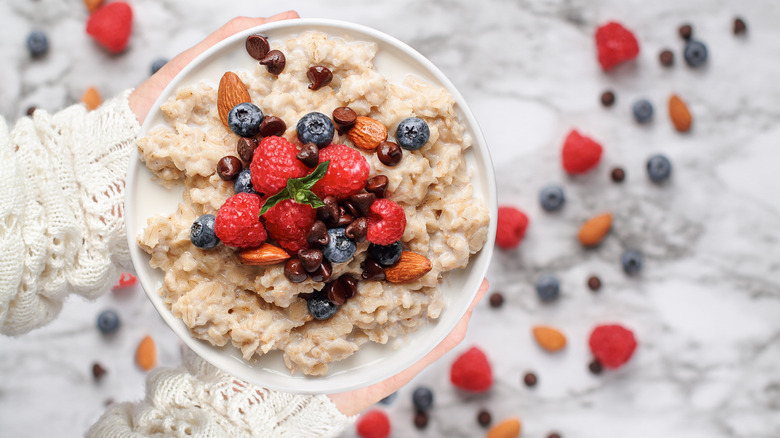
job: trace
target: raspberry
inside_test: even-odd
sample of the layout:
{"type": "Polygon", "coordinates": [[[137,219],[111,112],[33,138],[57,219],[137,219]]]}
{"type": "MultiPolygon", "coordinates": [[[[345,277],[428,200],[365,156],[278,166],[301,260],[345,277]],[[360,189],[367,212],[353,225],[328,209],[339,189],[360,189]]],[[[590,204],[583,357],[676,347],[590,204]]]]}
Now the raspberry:
{"type": "Polygon", "coordinates": [[[225,245],[242,248],[256,247],[265,241],[267,236],[265,228],[259,219],[260,206],[260,196],[247,193],[239,193],[226,200],[217,213],[215,221],[215,234],[225,245]]]}
{"type": "Polygon", "coordinates": [[[478,347],[473,347],[459,356],[452,365],[450,372],[450,379],[454,386],[466,390],[476,392],[484,392],[491,388],[493,380],[491,368],[486,356],[478,347]]]}
{"type": "Polygon", "coordinates": [[[112,290],[117,290],[129,287],[135,285],[137,282],[137,277],[132,274],[128,272],[123,272],[120,277],[116,283],[112,288],[112,290]]]}
{"type": "Polygon", "coordinates": [[[270,196],[276,194],[285,187],[289,178],[300,178],[309,173],[309,169],[295,157],[298,151],[296,147],[284,138],[276,136],[268,136],[262,140],[255,151],[250,166],[252,184],[257,192],[270,196]]]}
{"type": "Polygon", "coordinates": [[[312,191],[321,198],[328,196],[334,196],[338,199],[344,199],[357,193],[365,187],[369,174],[370,166],[361,153],[355,149],[345,145],[334,144],[319,150],[319,163],[330,161],[327,172],[323,178],[314,185],[312,191]]]}
{"type": "Polygon", "coordinates": [[[529,221],[527,217],[522,211],[510,206],[503,206],[498,208],[497,224],[496,245],[504,249],[511,249],[517,247],[521,242],[525,234],[529,221]]]}
{"type": "Polygon", "coordinates": [[[572,130],[566,137],[562,150],[562,163],[565,171],[570,174],[574,174],[585,173],[594,167],[599,163],[603,150],[602,146],[591,139],[581,135],[577,130],[572,130]]]}
{"type": "Polygon", "coordinates": [[[306,238],[316,218],[316,212],[310,205],[300,204],[290,199],[286,199],[273,206],[263,215],[266,225],[268,231],[281,247],[292,253],[296,252],[300,249],[309,247],[306,238]]]}
{"type": "Polygon", "coordinates": [[[634,59],[638,56],[639,48],[637,40],[631,31],[625,28],[621,24],[614,22],[608,22],[597,29],[595,36],[597,49],[598,61],[601,65],[603,70],[607,71],[611,69],[622,62],[634,59]]]}
{"type": "Polygon", "coordinates": [[[118,1],[110,3],[100,8],[90,15],[87,23],[86,32],[90,35],[101,45],[113,53],[117,53],[121,52],[126,48],[131,32],[133,15],[131,7],[125,2],[118,1]]]}
{"type": "Polygon", "coordinates": [[[373,202],[370,207],[369,216],[369,221],[366,238],[368,241],[377,245],[390,245],[396,242],[403,236],[406,225],[406,217],[403,208],[391,200],[384,198],[380,198],[373,202]]]}
{"type": "Polygon", "coordinates": [[[385,438],[390,435],[391,427],[388,416],[383,411],[376,409],[367,412],[361,417],[356,426],[357,434],[362,438],[385,438]]]}
{"type": "Polygon", "coordinates": [[[637,345],[634,335],[631,331],[617,324],[597,326],[590,335],[589,344],[593,356],[603,365],[609,368],[618,368],[630,359],[637,345]]]}

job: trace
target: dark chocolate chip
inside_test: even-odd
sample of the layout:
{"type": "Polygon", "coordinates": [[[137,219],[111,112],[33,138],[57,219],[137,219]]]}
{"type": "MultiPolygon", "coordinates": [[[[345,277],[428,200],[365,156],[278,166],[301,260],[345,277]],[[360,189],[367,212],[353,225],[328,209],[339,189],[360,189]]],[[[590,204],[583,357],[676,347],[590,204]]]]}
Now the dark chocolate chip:
{"type": "Polygon", "coordinates": [[[307,277],[307,273],[303,266],[301,260],[297,258],[292,258],[287,260],[284,269],[284,273],[288,280],[294,283],[299,283],[305,281],[307,277]]]}
{"type": "Polygon", "coordinates": [[[323,254],[321,250],[317,249],[300,249],[297,254],[306,272],[311,273],[317,270],[321,264],[323,260],[323,254]]]}
{"type": "Polygon", "coordinates": [[[355,203],[350,200],[345,200],[347,201],[343,201],[341,205],[345,208],[346,212],[356,218],[359,217],[363,216],[360,212],[355,204],[355,203]]]}
{"type": "Polygon", "coordinates": [[[274,75],[278,75],[284,70],[286,63],[286,59],[284,55],[281,51],[277,50],[271,50],[258,62],[265,66],[268,72],[274,75]]]}
{"type": "Polygon", "coordinates": [[[317,166],[319,162],[319,150],[315,143],[306,143],[300,150],[297,154],[296,158],[309,168],[313,168],[317,166]]]}
{"type": "Polygon", "coordinates": [[[485,427],[489,426],[492,421],[492,417],[490,413],[484,409],[478,412],[477,420],[480,425],[480,426],[485,427]]]}
{"type": "Polygon", "coordinates": [[[533,387],[538,383],[538,379],[536,375],[531,372],[529,372],[524,375],[523,380],[525,385],[529,387],[533,387]]]}
{"type": "Polygon", "coordinates": [[[492,308],[499,308],[503,305],[504,301],[504,299],[503,295],[499,292],[495,292],[490,295],[489,299],[489,303],[492,308]]]}
{"type": "Polygon", "coordinates": [[[360,193],[355,195],[350,196],[350,200],[354,205],[358,211],[359,216],[368,216],[371,206],[377,197],[374,193],[360,193]]]}
{"type": "Polygon", "coordinates": [[[379,263],[372,259],[368,258],[361,263],[362,272],[361,279],[369,281],[384,281],[386,277],[383,267],[379,263]]]}
{"type": "Polygon", "coordinates": [[[97,382],[101,381],[103,377],[107,372],[107,371],[102,365],[98,363],[94,363],[92,368],[92,372],[94,380],[97,382]]]}
{"type": "Polygon", "coordinates": [[[678,31],[680,36],[685,40],[689,40],[691,38],[692,34],[692,28],[690,25],[686,24],[680,27],[678,31]]]}
{"type": "Polygon", "coordinates": [[[382,198],[385,196],[387,187],[389,182],[387,176],[383,175],[377,175],[370,178],[367,182],[365,189],[367,192],[372,193],[378,198],[382,198]]]}
{"type": "Polygon", "coordinates": [[[355,219],[343,206],[339,206],[338,218],[335,223],[335,227],[345,227],[352,223],[355,219]]]}
{"type": "Polygon", "coordinates": [[[327,86],[331,82],[333,78],[333,74],[328,68],[323,66],[317,65],[309,68],[307,72],[307,77],[311,83],[308,87],[310,90],[315,91],[322,87],[327,86]]]}
{"type": "Polygon", "coordinates": [[[265,37],[260,35],[252,35],[247,38],[245,45],[247,51],[249,55],[253,58],[257,60],[262,60],[266,56],[270,49],[270,45],[265,37]]]}
{"type": "Polygon", "coordinates": [[[222,180],[229,181],[234,180],[243,169],[243,165],[241,161],[238,157],[232,156],[226,156],[219,160],[217,167],[217,173],[222,180]]]}
{"type": "Polygon", "coordinates": [[[330,301],[334,304],[339,306],[343,305],[346,301],[346,292],[344,283],[338,279],[331,282],[326,285],[325,292],[328,299],[330,301]]]}
{"type": "Polygon", "coordinates": [[[266,116],[263,120],[260,125],[259,130],[260,135],[265,137],[272,136],[282,136],[285,132],[287,128],[285,122],[281,119],[277,117],[273,116],[266,116]]]}
{"type": "Polygon", "coordinates": [[[348,107],[338,107],[333,111],[332,118],[335,123],[336,124],[342,127],[351,127],[355,123],[357,116],[355,111],[348,107]]]}
{"type": "Polygon", "coordinates": [[[599,278],[600,277],[594,276],[589,277],[587,281],[587,284],[590,290],[594,291],[598,291],[599,290],[601,286],[601,282],[599,278]]]}
{"type": "Polygon", "coordinates": [[[600,375],[603,370],[603,365],[596,359],[593,360],[593,361],[589,363],[588,367],[591,373],[595,375],[600,375]]]}
{"type": "Polygon", "coordinates": [[[238,154],[243,161],[247,162],[251,162],[253,157],[254,151],[256,150],[258,143],[254,138],[241,137],[237,143],[236,149],[238,154]]]}
{"type": "Polygon", "coordinates": [[[610,107],[614,104],[615,100],[615,96],[614,92],[608,90],[608,91],[603,92],[601,96],[601,102],[604,107],[610,107]]]}
{"type": "Polygon", "coordinates": [[[547,435],[547,438],[561,438],[561,435],[558,433],[557,433],[554,432],[547,435]]]}
{"type": "Polygon", "coordinates": [[[34,106],[30,106],[26,111],[26,115],[29,116],[33,116],[33,115],[37,108],[34,106]]]}
{"type": "Polygon", "coordinates": [[[384,141],[377,147],[377,156],[380,161],[387,166],[392,167],[400,163],[403,154],[401,149],[396,143],[388,141],[384,141]]]}
{"type": "Polygon", "coordinates": [[[331,263],[327,260],[323,260],[323,261],[319,268],[310,274],[310,278],[314,281],[319,282],[326,282],[330,279],[332,272],[332,267],[331,263]]]}
{"type": "Polygon", "coordinates": [[[311,229],[307,235],[307,242],[312,245],[327,245],[329,242],[329,236],[327,232],[327,227],[325,223],[320,220],[316,220],[313,225],[311,229]]]}
{"type": "Polygon", "coordinates": [[[734,19],[733,30],[734,35],[742,35],[746,33],[747,29],[745,21],[741,18],[738,17],[734,19]]]}
{"type": "Polygon", "coordinates": [[[625,177],[625,172],[622,168],[618,167],[617,167],[612,170],[610,175],[613,182],[619,183],[624,181],[625,177]]]}
{"type": "Polygon", "coordinates": [[[340,277],[339,281],[343,283],[345,287],[346,299],[350,299],[354,297],[357,293],[358,284],[358,280],[350,275],[346,274],[340,277]]]}
{"type": "Polygon", "coordinates": [[[356,219],[346,227],[345,235],[359,243],[365,241],[367,233],[368,223],[368,218],[364,217],[361,217],[356,219]]]}
{"type": "Polygon", "coordinates": [[[321,207],[317,208],[317,217],[321,220],[327,223],[334,223],[338,220],[339,216],[339,208],[338,203],[335,197],[331,196],[327,196],[322,200],[325,205],[321,207]]]}
{"type": "Polygon", "coordinates": [[[659,62],[660,62],[662,66],[669,67],[673,65],[674,63],[674,55],[672,51],[667,49],[664,50],[659,53],[659,62]]]}
{"type": "Polygon", "coordinates": [[[414,424],[417,429],[425,429],[427,426],[429,421],[428,414],[424,411],[416,411],[414,419],[414,424]]]}

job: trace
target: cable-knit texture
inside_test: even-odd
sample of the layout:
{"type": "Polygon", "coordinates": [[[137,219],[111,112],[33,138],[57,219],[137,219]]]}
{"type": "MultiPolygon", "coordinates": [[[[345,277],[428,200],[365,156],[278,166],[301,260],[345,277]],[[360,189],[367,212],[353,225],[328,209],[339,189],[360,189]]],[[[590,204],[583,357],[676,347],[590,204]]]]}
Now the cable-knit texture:
{"type": "Polygon", "coordinates": [[[0,119],[0,243],[0,332],[9,335],[19,335],[48,323],[59,313],[68,294],[72,292],[94,300],[117,278],[119,268],[129,268],[130,262],[123,217],[124,187],[130,154],[140,127],[128,104],[129,90],[89,113],[81,103],[52,115],[40,110],[18,121],[10,133],[4,121],[0,119]]]}
{"type": "Polygon", "coordinates": [[[258,387],[236,379],[212,366],[187,349],[182,367],[172,370],[157,370],[147,378],[146,398],[139,403],[124,403],[112,405],[86,434],[90,438],[191,437],[207,438],[238,437],[300,438],[336,436],[356,418],[343,415],[326,395],[295,395],[282,393],[258,387]]]}

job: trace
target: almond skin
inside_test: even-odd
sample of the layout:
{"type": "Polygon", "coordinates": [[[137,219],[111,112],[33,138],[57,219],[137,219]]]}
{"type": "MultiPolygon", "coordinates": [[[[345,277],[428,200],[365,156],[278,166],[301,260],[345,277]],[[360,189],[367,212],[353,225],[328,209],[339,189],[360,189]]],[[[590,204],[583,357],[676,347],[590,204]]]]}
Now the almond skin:
{"type": "Polygon", "coordinates": [[[605,213],[593,217],[585,222],[581,227],[578,234],[578,238],[581,244],[588,247],[596,246],[601,242],[610,230],[612,222],[612,215],[609,213],[605,213]]]}
{"type": "Polygon", "coordinates": [[[93,87],[89,87],[82,96],[81,100],[86,106],[89,111],[91,111],[99,107],[102,102],[102,98],[97,89],[93,87]]]}
{"type": "Polygon", "coordinates": [[[375,150],[380,144],[387,139],[387,129],[382,123],[372,118],[362,116],[358,116],[353,126],[348,133],[348,138],[359,148],[370,151],[375,150]]]}
{"type": "Polygon", "coordinates": [[[532,328],[533,335],[539,345],[546,350],[550,352],[554,352],[559,351],[565,347],[567,342],[565,335],[553,327],[545,326],[537,326],[532,328]]]}
{"type": "Polygon", "coordinates": [[[246,102],[251,102],[251,98],[244,84],[241,80],[235,73],[228,71],[221,78],[218,90],[217,103],[218,113],[223,124],[227,129],[228,125],[228,115],[230,111],[235,105],[246,102]]]}
{"type": "Polygon", "coordinates": [[[515,417],[510,417],[490,428],[485,438],[515,438],[519,436],[521,431],[521,423],[519,419],[515,417]]]}
{"type": "Polygon", "coordinates": [[[290,256],[286,251],[279,247],[264,242],[260,247],[241,250],[236,253],[238,258],[242,264],[264,266],[279,263],[290,258],[290,256]]]}
{"type": "Polygon", "coordinates": [[[155,342],[151,337],[146,335],[139,344],[136,351],[135,359],[140,368],[146,371],[153,369],[157,363],[157,354],[155,342]]]}
{"type": "Polygon", "coordinates": [[[396,264],[385,269],[386,281],[393,283],[406,283],[416,280],[420,278],[432,269],[432,264],[427,258],[419,254],[409,251],[403,251],[399,260],[396,264]]]}
{"type": "Polygon", "coordinates": [[[685,132],[689,131],[692,123],[692,116],[686,104],[676,95],[672,95],[669,100],[669,114],[672,122],[675,128],[678,132],[685,132]]]}

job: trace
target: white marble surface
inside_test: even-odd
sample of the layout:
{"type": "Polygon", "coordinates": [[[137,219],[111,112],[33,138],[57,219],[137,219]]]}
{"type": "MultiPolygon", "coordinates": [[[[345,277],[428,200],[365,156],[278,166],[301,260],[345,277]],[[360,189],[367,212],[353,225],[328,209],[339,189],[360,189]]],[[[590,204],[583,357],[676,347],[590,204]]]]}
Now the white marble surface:
{"type": "MultiPolygon", "coordinates": [[[[137,17],[129,51],[112,57],[97,49],[83,32],[87,14],[79,0],[5,0],[0,7],[0,113],[7,119],[18,119],[31,104],[53,111],[77,100],[86,87],[94,84],[106,96],[135,85],[147,76],[152,59],[175,55],[235,15],[268,15],[285,8],[296,8],[302,16],[336,18],[367,24],[409,43],[437,64],[461,90],[481,123],[496,162],[500,202],[524,209],[532,220],[527,237],[518,250],[497,253],[489,274],[494,290],[505,293],[507,304],[499,310],[480,304],[463,347],[480,345],[494,365],[497,383],[487,395],[462,397],[446,380],[452,354],[422,373],[386,410],[391,416],[395,437],[474,437],[484,433],[475,420],[478,409],[487,408],[496,420],[513,414],[523,419],[525,437],[544,437],[554,429],[565,437],[780,437],[780,193],[780,147],[780,60],[780,8],[775,1],[676,0],[404,1],[390,2],[336,1],[256,2],[248,0],[212,1],[131,0],[137,17]],[[596,323],[616,321],[634,329],[641,345],[626,367],[595,377],[588,372],[587,334],[596,323]],[[616,18],[637,33],[642,48],[638,61],[607,75],[596,64],[592,35],[597,24],[616,18]],[[569,178],[558,164],[561,140],[572,126],[601,141],[606,150],[600,167],[584,177],[569,178]],[[582,251],[574,237],[581,220],[608,209],[615,215],[614,231],[598,250],[582,251]],[[707,67],[692,71],[682,63],[678,25],[690,21],[696,37],[707,43],[711,58],[707,67]],[[436,400],[428,429],[419,433],[412,424],[411,392],[417,383],[433,387],[436,400]],[[568,335],[569,347],[558,355],[545,354],[531,340],[530,326],[540,323],[556,325],[568,335]],[[666,114],[666,100],[673,91],[689,102],[695,119],[693,131],[683,136],[673,131],[666,114]],[[669,155],[675,170],[670,183],[660,187],[649,182],[643,169],[645,158],[657,151],[669,155]],[[559,214],[546,214],[537,204],[538,189],[549,181],[563,184],[569,201],[559,214]],[[551,305],[541,305],[533,292],[533,280],[544,271],[561,277],[563,298],[551,305]],[[46,59],[30,60],[23,43],[31,28],[45,28],[53,43],[46,59]],[[645,270],[635,279],[623,275],[618,260],[622,250],[631,247],[645,252],[645,270]],[[652,100],[657,116],[651,125],[639,127],[630,116],[630,103],[640,96],[652,100]],[[677,56],[674,68],[662,69],[656,59],[662,47],[672,48],[677,56]],[[746,18],[749,36],[736,38],[730,31],[735,15],[746,18]],[[609,87],[618,94],[612,109],[601,108],[598,95],[609,87]],[[613,165],[625,166],[628,180],[617,186],[608,176],[613,165]],[[605,286],[595,295],[584,284],[590,274],[599,274],[605,286]],[[540,384],[530,390],[520,383],[526,369],[537,372],[540,384]]],[[[152,334],[160,346],[160,365],[173,366],[179,362],[179,344],[139,289],[119,295],[109,293],[94,304],[74,297],[54,324],[18,339],[0,338],[0,435],[5,437],[80,436],[104,409],[104,400],[138,399],[144,394],[144,374],[133,365],[132,354],[142,335],[152,334]],[[115,339],[104,340],[93,327],[97,313],[108,306],[119,310],[124,325],[115,339]],[[101,385],[92,383],[91,365],[98,360],[110,371],[101,385]]]]}

